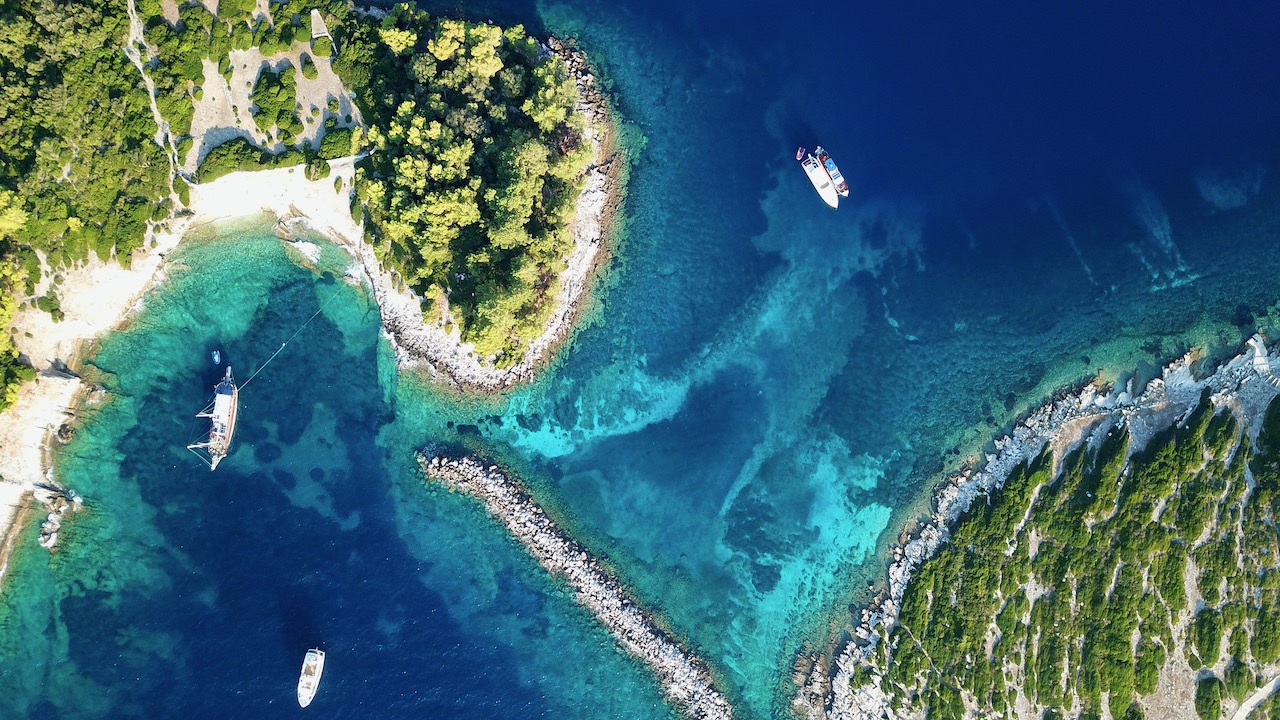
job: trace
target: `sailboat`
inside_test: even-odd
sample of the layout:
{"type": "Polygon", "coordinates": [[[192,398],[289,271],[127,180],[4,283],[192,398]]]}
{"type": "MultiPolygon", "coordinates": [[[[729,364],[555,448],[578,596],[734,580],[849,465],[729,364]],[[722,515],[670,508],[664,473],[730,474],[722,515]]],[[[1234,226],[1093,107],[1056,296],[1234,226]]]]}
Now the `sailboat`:
{"type": "Polygon", "coordinates": [[[297,688],[297,696],[300,706],[304,708],[310,704],[316,694],[323,671],[325,660],[325,652],[316,648],[308,650],[305,656],[297,688]]]}
{"type": "Polygon", "coordinates": [[[189,444],[187,448],[202,457],[213,471],[224,457],[228,454],[235,430],[238,407],[238,389],[232,375],[232,368],[228,366],[223,378],[215,387],[213,399],[205,409],[195,417],[210,419],[210,430],[206,441],[189,444]]]}

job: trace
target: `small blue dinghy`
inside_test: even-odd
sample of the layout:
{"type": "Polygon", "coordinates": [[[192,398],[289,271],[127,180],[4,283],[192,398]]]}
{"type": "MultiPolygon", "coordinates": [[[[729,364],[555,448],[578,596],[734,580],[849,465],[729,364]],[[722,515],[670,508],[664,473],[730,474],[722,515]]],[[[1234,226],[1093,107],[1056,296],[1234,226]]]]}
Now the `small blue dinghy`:
{"type": "Polygon", "coordinates": [[[221,360],[220,351],[216,350],[211,353],[213,361],[216,365],[220,365],[221,360]]]}

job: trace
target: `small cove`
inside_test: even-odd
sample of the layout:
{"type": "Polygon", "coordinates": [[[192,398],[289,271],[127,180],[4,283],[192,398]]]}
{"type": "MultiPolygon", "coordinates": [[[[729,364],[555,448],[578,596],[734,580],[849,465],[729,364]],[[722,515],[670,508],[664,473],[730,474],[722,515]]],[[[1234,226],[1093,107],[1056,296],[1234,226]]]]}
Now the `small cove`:
{"type": "Polygon", "coordinates": [[[426,490],[380,443],[379,432],[389,423],[396,372],[368,294],[341,281],[343,254],[326,243],[320,272],[301,268],[268,227],[241,228],[184,247],[174,255],[174,270],[126,330],[108,336],[92,361],[111,394],[57,459],[61,479],[89,499],[54,560],[34,546],[18,556],[3,618],[1,684],[6,716],[78,717],[290,715],[297,710],[292,692],[303,651],[314,644],[327,648],[330,659],[316,704],[394,717],[437,712],[449,717],[591,717],[592,686],[626,716],[666,715],[655,685],[623,657],[598,653],[611,640],[485,517],[460,499],[426,490]],[[231,456],[212,474],[182,447],[200,430],[193,417],[221,371],[208,358],[214,348],[245,378],[320,307],[325,309],[242,393],[239,435],[231,456]],[[611,670],[602,674],[580,672],[603,662],[611,670]]]}

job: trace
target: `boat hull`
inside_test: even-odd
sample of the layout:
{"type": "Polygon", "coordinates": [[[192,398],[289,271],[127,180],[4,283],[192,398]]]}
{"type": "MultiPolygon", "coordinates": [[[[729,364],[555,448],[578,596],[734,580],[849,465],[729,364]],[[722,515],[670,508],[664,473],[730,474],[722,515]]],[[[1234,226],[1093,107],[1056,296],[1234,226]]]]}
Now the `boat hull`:
{"type": "Polygon", "coordinates": [[[231,367],[228,366],[223,379],[216,385],[213,400],[205,410],[196,416],[202,418],[208,418],[210,422],[210,430],[206,441],[192,444],[187,447],[205,459],[213,471],[227,455],[234,437],[238,415],[238,388],[233,379],[231,367]],[[207,453],[207,457],[199,451],[207,453]]]}
{"type": "Polygon", "coordinates": [[[807,176],[817,192],[826,204],[832,208],[838,208],[838,196],[837,191],[826,171],[812,154],[808,154],[801,162],[807,176]]]}
{"type": "Polygon", "coordinates": [[[314,698],[324,669],[325,653],[317,648],[308,650],[305,657],[297,689],[297,697],[300,707],[307,708],[314,698]]]}
{"type": "Polygon", "coordinates": [[[238,412],[238,388],[232,384],[228,411],[225,426],[225,431],[217,440],[216,445],[211,433],[210,444],[211,470],[214,470],[221,461],[228,454],[234,437],[238,412]]]}

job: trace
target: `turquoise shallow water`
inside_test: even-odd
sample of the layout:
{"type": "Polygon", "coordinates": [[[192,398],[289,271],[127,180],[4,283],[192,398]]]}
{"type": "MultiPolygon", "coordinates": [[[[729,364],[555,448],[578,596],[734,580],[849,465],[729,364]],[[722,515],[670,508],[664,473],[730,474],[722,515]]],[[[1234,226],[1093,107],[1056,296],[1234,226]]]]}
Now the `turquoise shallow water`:
{"type": "Polygon", "coordinates": [[[619,102],[634,163],[622,238],[596,314],[540,382],[496,401],[462,400],[395,371],[368,298],[340,281],[345,261],[331,248],[319,273],[299,267],[268,232],[241,230],[181,251],[187,271],[156,293],[132,327],[107,339],[94,361],[114,394],[60,457],[61,472],[91,504],[52,563],[28,537],[0,615],[0,716],[286,715],[301,653],[314,642],[330,648],[330,669],[314,709],[352,716],[639,718],[669,715],[653,682],[470,501],[424,487],[413,474],[412,449],[444,445],[475,449],[521,470],[542,500],[711,663],[745,718],[781,715],[794,651],[848,621],[847,606],[879,572],[879,554],[943,468],[975,454],[1017,414],[1059,388],[1096,374],[1123,379],[1196,345],[1232,349],[1258,324],[1275,326],[1279,192],[1269,177],[1277,154],[1274,44],[1253,42],[1273,18],[1170,10],[1157,33],[1130,32],[1135,14],[1079,5],[1079,18],[993,7],[962,15],[807,4],[494,3],[494,17],[580,37],[619,102]],[[182,449],[218,372],[207,353],[218,346],[244,379],[319,307],[324,311],[244,392],[244,431],[231,458],[212,476],[182,449]],[[791,159],[796,143],[830,147],[853,184],[854,196],[834,213],[821,207],[791,159]],[[796,44],[791,28],[822,27],[831,42],[796,44]]]}
{"type": "Polygon", "coordinates": [[[397,376],[367,294],[342,282],[345,255],[328,245],[322,273],[302,268],[266,227],[230,231],[178,251],[171,280],[154,294],[128,330],[110,336],[92,361],[111,392],[59,458],[59,477],[87,498],[88,513],[77,517],[52,562],[30,536],[14,567],[0,622],[0,714],[5,717],[288,716],[298,710],[292,695],[301,655],[312,644],[326,648],[330,656],[318,707],[361,716],[525,717],[666,716],[657,690],[648,676],[610,648],[610,639],[470,502],[430,490],[417,480],[405,447],[380,444],[379,431],[391,421],[397,376]],[[255,379],[243,385],[238,436],[233,452],[213,474],[183,447],[201,431],[195,417],[221,370],[209,362],[209,351],[218,347],[243,381],[319,308],[323,311],[255,379]]]}

